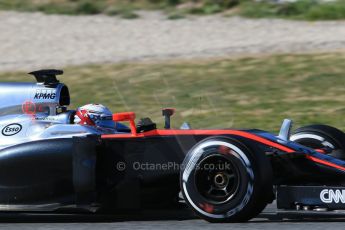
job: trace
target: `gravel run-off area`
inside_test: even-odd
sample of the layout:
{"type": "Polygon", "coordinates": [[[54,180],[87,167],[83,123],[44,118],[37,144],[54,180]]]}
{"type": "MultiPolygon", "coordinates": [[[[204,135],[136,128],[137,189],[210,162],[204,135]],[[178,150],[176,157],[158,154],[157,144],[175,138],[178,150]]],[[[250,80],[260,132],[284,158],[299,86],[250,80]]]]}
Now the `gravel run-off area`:
{"type": "Polygon", "coordinates": [[[127,61],[153,60],[190,58],[231,57],[254,55],[284,53],[325,52],[345,51],[345,21],[313,22],[290,21],[275,19],[247,19],[236,17],[225,17],[220,15],[197,17],[192,17],[176,20],[169,20],[162,14],[158,12],[140,12],[140,18],[131,20],[101,15],[93,16],[79,16],[45,15],[41,13],[22,13],[1,11],[0,16],[0,71],[6,71],[21,70],[28,71],[36,68],[61,67],[68,65],[77,65],[89,63],[113,63],[127,61]]]}

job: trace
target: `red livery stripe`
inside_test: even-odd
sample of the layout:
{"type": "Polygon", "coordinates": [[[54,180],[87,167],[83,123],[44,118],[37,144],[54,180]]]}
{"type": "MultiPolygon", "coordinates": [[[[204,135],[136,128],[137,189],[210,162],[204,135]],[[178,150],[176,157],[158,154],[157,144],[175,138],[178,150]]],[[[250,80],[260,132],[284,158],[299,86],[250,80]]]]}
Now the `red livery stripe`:
{"type": "Polygon", "coordinates": [[[154,136],[167,136],[190,135],[227,135],[225,134],[231,135],[235,135],[247,138],[253,140],[254,140],[269,146],[274,147],[283,151],[288,152],[293,152],[295,151],[291,149],[274,142],[268,140],[253,134],[244,131],[236,130],[154,130],[143,133],[139,133],[135,135],[129,134],[120,134],[102,135],[102,138],[105,139],[111,138],[115,139],[120,138],[138,138],[154,136]]]}
{"type": "Polygon", "coordinates": [[[309,155],[306,155],[306,157],[307,159],[312,161],[318,163],[331,167],[344,171],[345,171],[345,167],[337,165],[333,163],[326,161],[320,159],[309,155]]]}

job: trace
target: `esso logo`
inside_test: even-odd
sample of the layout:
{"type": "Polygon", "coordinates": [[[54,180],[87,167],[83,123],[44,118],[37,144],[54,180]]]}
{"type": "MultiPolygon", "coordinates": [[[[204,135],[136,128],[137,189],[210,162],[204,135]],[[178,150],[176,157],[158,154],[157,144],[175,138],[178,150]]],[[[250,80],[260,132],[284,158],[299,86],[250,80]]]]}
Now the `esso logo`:
{"type": "Polygon", "coordinates": [[[22,126],[20,124],[14,123],[15,124],[10,124],[6,126],[2,129],[2,134],[5,136],[11,136],[15,135],[21,131],[22,130],[22,126]]]}

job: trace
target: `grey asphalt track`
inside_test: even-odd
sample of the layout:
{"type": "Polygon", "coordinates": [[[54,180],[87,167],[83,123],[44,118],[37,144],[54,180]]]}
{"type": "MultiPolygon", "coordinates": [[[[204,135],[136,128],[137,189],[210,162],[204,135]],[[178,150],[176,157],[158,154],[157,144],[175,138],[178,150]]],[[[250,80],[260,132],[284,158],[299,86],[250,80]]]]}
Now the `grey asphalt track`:
{"type": "Polygon", "coordinates": [[[0,229],[16,230],[29,229],[36,230],[47,229],[51,230],[60,229],[74,229],[83,230],[88,229],[92,230],[121,229],[134,229],[138,230],[143,229],[180,229],[210,229],[214,230],[219,229],[263,229],[267,230],[272,229],[282,230],[289,229],[289,230],[296,229],[307,230],[311,229],[316,230],[321,229],[325,230],[326,229],[344,229],[344,222],[272,222],[260,222],[256,221],[248,223],[238,224],[211,224],[198,220],[194,220],[192,221],[163,221],[131,222],[109,223],[42,223],[44,224],[38,223],[4,224],[0,225],[0,229]]]}
{"type": "Polygon", "coordinates": [[[21,213],[23,214],[5,213],[0,214],[0,229],[17,230],[23,230],[28,229],[37,230],[46,229],[51,230],[60,229],[93,230],[118,229],[134,229],[138,230],[145,229],[179,229],[177,230],[186,229],[255,229],[263,229],[268,230],[273,229],[277,230],[294,229],[300,230],[337,229],[345,229],[345,216],[324,214],[312,214],[276,215],[274,212],[275,210],[273,206],[269,206],[262,215],[246,223],[224,224],[211,224],[199,219],[193,218],[188,212],[176,213],[172,212],[162,215],[148,215],[141,219],[134,220],[133,218],[98,215],[98,216],[86,214],[74,215],[67,214],[61,215],[39,214],[21,213]]]}

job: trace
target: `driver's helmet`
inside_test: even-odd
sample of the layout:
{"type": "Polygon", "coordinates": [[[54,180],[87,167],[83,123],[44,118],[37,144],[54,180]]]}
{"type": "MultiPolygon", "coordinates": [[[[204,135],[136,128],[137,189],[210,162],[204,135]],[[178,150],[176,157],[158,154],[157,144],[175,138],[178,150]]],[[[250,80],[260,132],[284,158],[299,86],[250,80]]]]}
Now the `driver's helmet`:
{"type": "Polygon", "coordinates": [[[106,107],[100,104],[87,104],[77,109],[74,121],[75,124],[94,126],[102,128],[114,129],[116,128],[116,124],[115,123],[112,119],[112,112],[106,107]]]}

